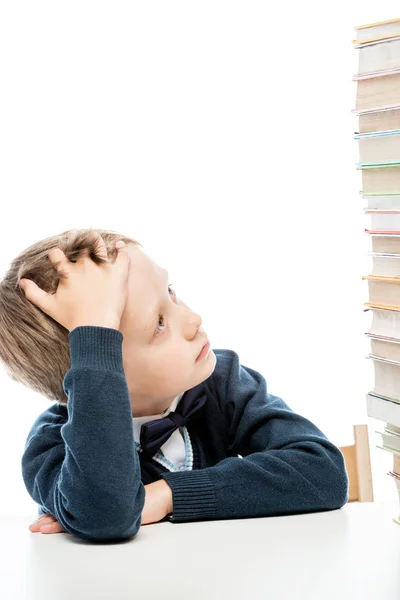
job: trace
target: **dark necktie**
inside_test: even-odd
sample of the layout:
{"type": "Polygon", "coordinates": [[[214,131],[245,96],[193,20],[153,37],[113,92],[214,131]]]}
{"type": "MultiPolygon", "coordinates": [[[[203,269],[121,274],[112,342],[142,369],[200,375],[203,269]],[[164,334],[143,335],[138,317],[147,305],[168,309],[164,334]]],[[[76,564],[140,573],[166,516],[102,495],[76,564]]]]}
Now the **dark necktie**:
{"type": "Polygon", "coordinates": [[[147,422],[141,426],[140,441],[141,451],[147,455],[154,456],[163,444],[167,441],[174,431],[181,427],[186,426],[189,421],[192,421],[198,417],[206,402],[207,398],[203,387],[199,384],[184,393],[177,406],[175,411],[171,411],[166,417],[147,422]]]}

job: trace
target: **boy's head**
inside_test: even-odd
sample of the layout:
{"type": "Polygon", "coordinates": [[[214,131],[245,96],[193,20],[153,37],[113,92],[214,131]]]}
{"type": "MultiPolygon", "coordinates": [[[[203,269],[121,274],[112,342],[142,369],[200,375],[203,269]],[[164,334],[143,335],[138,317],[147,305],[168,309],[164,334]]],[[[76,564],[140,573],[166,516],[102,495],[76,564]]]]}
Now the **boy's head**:
{"type": "Polygon", "coordinates": [[[58,273],[47,257],[48,252],[58,246],[70,260],[75,260],[87,250],[90,257],[96,262],[96,237],[100,233],[106,245],[110,259],[116,259],[115,242],[122,239],[127,244],[130,257],[126,306],[121,319],[120,330],[124,337],[122,347],[124,370],[130,394],[133,416],[156,414],[166,409],[176,395],[200,383],[209,377],[215,368],[216,358],[212,351],[201,361],[195,362],[207,336],[201,328],[201,317],[189,309],[168,285],[165,271],[145,254],[140,243],[133,239],[111,231],[86,229],[67,231],[38,242],[26,249],[14,259],[0,284],[0,357],[10,377],[52,400],[67,406],[67,398],[62,387],[63,379],[70,367],[68,331],[27,299],[18,284],[21,278],[31,279],[46,292],[55,294],[59,281],[58,273]]]}

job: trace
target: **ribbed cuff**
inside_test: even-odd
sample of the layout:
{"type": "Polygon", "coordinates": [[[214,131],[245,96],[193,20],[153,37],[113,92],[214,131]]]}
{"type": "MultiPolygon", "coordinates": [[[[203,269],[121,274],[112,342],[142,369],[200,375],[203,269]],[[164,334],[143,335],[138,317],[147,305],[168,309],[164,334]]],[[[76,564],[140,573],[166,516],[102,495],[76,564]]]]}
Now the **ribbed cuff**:
{"type": "Polygon", "coordinates": [[[170,517],[170,521],[175,522],[181,522],[195,520],[203,520],[215,518],[216,514],[216,499],[214,487],[209,476],[203,469],[197,470],[164,473],[160,476],[168,483],[172,490],[173,504],[173,512],[170,517]]]}
{"type": "Polygon", "coordinates": [[[122,347],[123,335],[119,330],[111,328],[96,326],[80,326],[73,329],[69,334],[71,368],[75,368],[90,367],[102,370],[111,370],[124,374],[122,354],[122,347]]]}

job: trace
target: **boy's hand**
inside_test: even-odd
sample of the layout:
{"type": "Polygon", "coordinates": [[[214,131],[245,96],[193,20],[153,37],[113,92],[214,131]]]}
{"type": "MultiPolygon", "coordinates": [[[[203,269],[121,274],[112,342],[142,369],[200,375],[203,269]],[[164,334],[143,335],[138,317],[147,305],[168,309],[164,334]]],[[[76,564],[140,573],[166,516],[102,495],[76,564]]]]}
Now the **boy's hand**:
{"type": "MultiPolygon", "coordinates": [[[[146,494],[144,507],[142,513],[141,525],[149,524],[160,521],[167,515],[173,512],[172,491],[169,485],[163,480],[159,480],[155,482],[144,486],[146,494]]],[[[44,534],[50,534],[66,532],[59,523],[55,517],[50,514],[44,514],[31,524],[28,529],[32,532],[40,532],[44,534]],[[48,530],[43,527],[49,525],[48,530]]]]}
{"type": "Polygon", "coordinates": [[[165,480],[162,479],[144,486],[146,494],[144,507],[142,513],[142,517],[141,524],[144,525],[160,521],[166,516],[173,511],[172,490],[165,480]]]}
{"type": "Polygon", "coordinates": [[[117,255],[114,263],[110,262],[104,241],[99,234],[97,243],[96,254],[107,262],[97,265],[86,253],[75,262],[68,260],[60,248],[55,248],[48,253],[48,258],[60,275],[57,291],[53,294],[47,293],[36,285],[31,279],[21,279],[20,286],[23,290],[27,299],[38,307],[69,331],[79,326],[100,326],[118,329],[125,306],[127,297],[127,282],[129,267],[129,258],[127,246],[121,241],[116,243],[117,255]]]}

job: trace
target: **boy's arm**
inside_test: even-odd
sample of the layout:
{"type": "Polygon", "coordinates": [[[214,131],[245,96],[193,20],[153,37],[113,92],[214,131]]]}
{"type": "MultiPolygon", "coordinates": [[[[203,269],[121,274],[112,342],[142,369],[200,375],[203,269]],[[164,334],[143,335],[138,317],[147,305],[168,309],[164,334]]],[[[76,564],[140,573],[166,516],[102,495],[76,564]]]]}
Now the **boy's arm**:
{"type": "Polygon", "coordinates": [[[238,356],[234,351],[216,351],[219,374],[215,379],[217,395],[222,410],[226,416],[229,429],[229,451],[234,455],[213,466],[198,470],[165,473],[161,475],[172,489],[173,507],[172,522],[234,518],[261,517],[302,513],[335,509],[344,505],[348,498],[348,478],[342,453],[313,423],[291,410],[283,400],[268,393],[265,379],[260,373],[240,364],[238,356]]]}
{"type": "Polygon", "coordinates": [[[141,479],[139,458],[134,444],[133,427],[130,399],[122,363],[122,333],[116,329],[93,326],[79,326],[69,333],[71,368],[64,377],[63,386],[68,398],[68,421],[61,415],[52,423],[42,424],[40,416],[29,433],[21,463],[24,482],[28,492],[40,506],[40,511],[52,514],[66,531],[78,537],[92,541],[128,539],[134,537],[140,528],[145,492],[141,479]]]}

